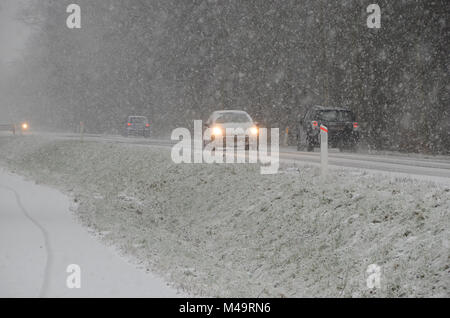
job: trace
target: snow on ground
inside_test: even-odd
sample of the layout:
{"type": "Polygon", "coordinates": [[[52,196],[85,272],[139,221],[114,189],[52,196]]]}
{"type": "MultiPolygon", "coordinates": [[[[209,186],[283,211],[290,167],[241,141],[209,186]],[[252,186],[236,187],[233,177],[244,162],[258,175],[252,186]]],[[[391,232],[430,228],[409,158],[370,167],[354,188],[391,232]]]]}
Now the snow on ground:
{"type": "Polygon", "coordinates": [[[42,183],[53,185],[68,193],[78,205],[76,212],[81,221],[101,236],[104,242],[116,246],[121,252],[157,272],[178,287],[193,295],[213,296],[284,297],[321,296],[343,297],[356,296],[371,297],[450,296],[450,186],[407,178],[390,177],[348,169],[332,169],[326,186],[320,182],[319,168],[311,166],[286,166],[277,175],[261,175],[258,165],[216,164],[173,164],[168,149],[109,143],[71,141],[29,136],[25,138],[0,138],[0,161],[9,168],[42,183]],[[367,270],[372,263],[382,268],[380,289],[367,289],[367,270]]]}
{"type": "Polygon", "coordinates": [[[0,170],[0,297],[166,297],[178,297],[176,290],[170,288],[159,278],[150,273],[138,269],[124,260],[110,248],[103,245],[94,238],[74,219],[69,210],[71,200],[56,190],[24,180],[20,177],[0,170]],[[80,278],[81,285],[79,289],[69,289],[66,284],[69,275],[66,271],[70,264],[80,265],[81,273],[80,278]]]}

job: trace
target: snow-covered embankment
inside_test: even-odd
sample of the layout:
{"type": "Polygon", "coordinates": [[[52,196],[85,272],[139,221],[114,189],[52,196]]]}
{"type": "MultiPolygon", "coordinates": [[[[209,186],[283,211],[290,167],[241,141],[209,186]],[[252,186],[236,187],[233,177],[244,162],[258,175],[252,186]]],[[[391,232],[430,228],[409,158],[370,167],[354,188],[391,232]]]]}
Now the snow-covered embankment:
{"type": "Polygon", "coordinates": [[[101,234],[105,242],[115,244],[122,252],[147,265],[192,295],[221,296],[450,296],[450,252],[450,186],[405,178],[395,178],[349,170],[332,170],[327,185],[323,186],[318,178],[319,170],[311,166],[284,167],[277,175],[261,175],[257,165],[241,165],[173,164],[168,150],[134,145],[56,140],[30,136],[25,138],[0,137],[0,160],[6,166],[39,182],[55,186],[70,194],[79,204],[76,212],[84,224],[101,234]],[[371,263],[381,267],[381,289],[369,290],[366,285],[367,269],[371,263]]]}

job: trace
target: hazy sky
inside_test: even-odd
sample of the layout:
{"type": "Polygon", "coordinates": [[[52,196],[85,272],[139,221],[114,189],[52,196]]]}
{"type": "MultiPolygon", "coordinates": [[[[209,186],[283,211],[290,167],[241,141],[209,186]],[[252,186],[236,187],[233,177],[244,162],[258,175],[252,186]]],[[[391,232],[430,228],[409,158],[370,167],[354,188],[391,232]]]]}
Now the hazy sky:
{"type": "Polygon", "coordinates": [[[15,19],[21,0],[0,0],[0,62],[9,62],[14,60],[20,55],[22,50],[29,35],[29,28],[15,19]]]}

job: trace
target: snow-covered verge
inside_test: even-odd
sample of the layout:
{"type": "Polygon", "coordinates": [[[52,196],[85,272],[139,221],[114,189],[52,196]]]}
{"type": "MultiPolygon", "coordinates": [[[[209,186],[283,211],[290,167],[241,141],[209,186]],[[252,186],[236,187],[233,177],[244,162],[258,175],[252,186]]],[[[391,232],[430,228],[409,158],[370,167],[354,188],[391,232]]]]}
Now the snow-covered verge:
{"type": "Polygon", "coordinates": [[[362,171],[332,170],[327,185],[320,183],[318,168],[309,166],[285,167],[277,175],[261,175],[257,165],[241,165],[173,164],[168,149],[122,144],[72,141],[30,136],[22,138],[0,137],[0,161],[10,169],[43,183],[55,186],[72,195],[78,206],[77,213],[84,224],[102,235],[103,240],[118,247],[123,253],[148,266],[190,294],[207,296],[290,297],[316,296],[409,297],[450,296],[450,186],[405,178],[388,178],[384,175],[368,174],[362,171]],[[366,270],[373,263],[381,267],[381,289],[368,289],[366,270]]]}
{"type": "Polygon", "coordinates": [[[18,175],[6,172],[0,166],[0,298],[35,297],[67,297],[182,297],[186,296],[171,288],[164,281],[147,270],[145,271],[128,262],[111,248],[102,244],[82,226],[76,222],[70,212],[70,207],[74,205],[69,197],[64,195],[58,190],[26,180],[18,175]],[[68,288],[67,281],[69,275],[66,271],[70,264],[77,264],[81,271],[80,280],[81,288],[68,288]]]}

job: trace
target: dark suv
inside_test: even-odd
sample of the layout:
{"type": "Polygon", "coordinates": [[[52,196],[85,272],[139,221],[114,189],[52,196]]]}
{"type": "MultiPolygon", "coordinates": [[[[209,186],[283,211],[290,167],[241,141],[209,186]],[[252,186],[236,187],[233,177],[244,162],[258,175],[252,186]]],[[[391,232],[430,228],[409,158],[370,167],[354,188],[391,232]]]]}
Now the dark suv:
{"type": "Polygon", "coordinates": [[[140,136],[149,137],[150,133],[150,125],[146,116],[129,116],[127,121],[126,132],[126,136],[140,136]]]}
{"type": "Polygon", "coordinates": [[[322,124],[328,128],[328,137],[329,145],[333,148],[348,149],[353,150],[358,142],[359,140],[359,125],[353,112],[347,109],[334,107],[312,106],[300,121],[298,125],[297,138],[297,150],[301,151],[303,150],[312,151],[316,147],[320,146],[320,126],[322,124]]]}

